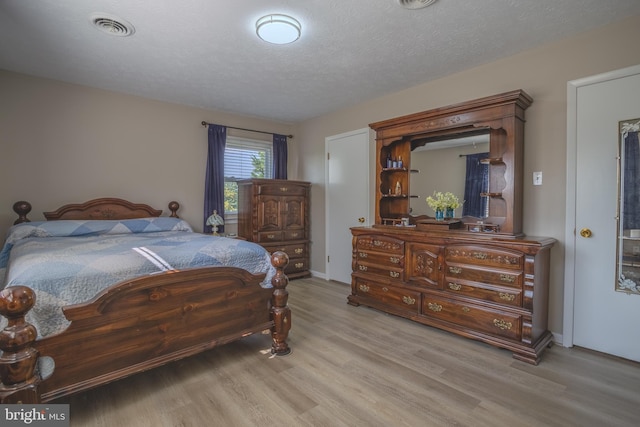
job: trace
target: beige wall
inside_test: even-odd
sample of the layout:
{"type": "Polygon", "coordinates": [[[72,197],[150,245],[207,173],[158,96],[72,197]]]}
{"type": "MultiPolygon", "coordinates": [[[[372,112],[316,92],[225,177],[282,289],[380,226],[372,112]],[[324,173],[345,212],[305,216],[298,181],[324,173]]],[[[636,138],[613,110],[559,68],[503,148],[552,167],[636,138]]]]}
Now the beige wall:
{"type": "Polygon", "coordinates": [[[557,334],[562,333],[566,158],[566,97],[568,81],[638,64],[640,63],[640,50],[636,47],[640,36],[638,16],[606,27],[440,79],[304,122],[299,127],[298,133],[304,143],[300,148],[301,179],[312,181],[311,222],[312,232],[311,265],[312,271],[325,272],[324,151],[324,137],[366,127],[369,123],[517,89],[523,89],[535,99],[533,105],[526,111],[525,144],[524,232],[531,236],[550,236],[559,240],[552,251],[550,310],[550,329],[557,334]],[[543,185],[538,187],[532,185],[532,171],[543,171],[543,185]]]}
{"type": "MultiPolygon", "coordinates": [[[[12,210],[13,202],[25,199],[33,204],[32,220],[43,220],[42,212],[55,209],[65,203],[76,203],[99,197],[118,197],[164,209],[166,215],[168,202],[175,200],[182,204],[179,214],[198,230],[202,229],[204,183],[207,147],[207,129],[201,125],[202,121],[285,134],[295,133],[293,126],[213,111],[209,111],[132,96],[0,71],[0,189],[0,235],[3,241],[6,230],[16,217],[12,210]]],[[[292,179],[297,166],[295,151],[293,146],[289,172],[292,179]]],[[[259,134],[244,134],[259,139],[259,134]]]]}

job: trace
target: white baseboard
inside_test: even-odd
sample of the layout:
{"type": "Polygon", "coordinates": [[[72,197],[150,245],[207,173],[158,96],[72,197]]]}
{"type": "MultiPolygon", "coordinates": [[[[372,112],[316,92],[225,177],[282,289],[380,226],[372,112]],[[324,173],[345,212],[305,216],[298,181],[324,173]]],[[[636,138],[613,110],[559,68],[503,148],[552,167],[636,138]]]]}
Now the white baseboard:
{"type": "Polygon", "coordinates": [[[562,346],[563,344],[563,335],[558,333],[552,332],[553,338],[553,342],[557,345],[562,346]]]}
{"type": "Polygon", "coordinates": [[[310,270],[311,275],[315,278],[326,279],[326,275],[325,273],[321,273],[316,271],[310,270]]]}

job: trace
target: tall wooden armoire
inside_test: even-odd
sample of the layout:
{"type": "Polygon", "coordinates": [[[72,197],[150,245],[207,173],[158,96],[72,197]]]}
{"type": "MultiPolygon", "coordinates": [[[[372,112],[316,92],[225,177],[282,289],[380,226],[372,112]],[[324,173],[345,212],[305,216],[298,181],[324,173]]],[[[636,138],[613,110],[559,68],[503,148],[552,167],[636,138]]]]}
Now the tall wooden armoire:
{"type": "Polygon", "coordinates": [[[309,276],[309,241],[310,237],[309,214],[310,183],[290,180],[260,179],[247,179],[238,181],[238,235],[250,241],[255,242],[266,248],[269,252],[284,251],[288,255],[290,260],[285,272],[289,278],[296,278],[309,276]]]}

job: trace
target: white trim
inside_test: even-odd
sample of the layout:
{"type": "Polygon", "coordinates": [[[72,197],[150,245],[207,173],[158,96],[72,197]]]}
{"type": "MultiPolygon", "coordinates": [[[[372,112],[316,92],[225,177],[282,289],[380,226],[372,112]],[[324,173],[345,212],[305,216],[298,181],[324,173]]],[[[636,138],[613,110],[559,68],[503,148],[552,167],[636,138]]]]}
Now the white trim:
{"type": "Polygon", "coordinates": [[[630,67],[580,79],[569,81],[567,85],[567,122],[566,205],[565,236],[564,296],[563,317],[563,333],[561,337],[562,346],[573,347],[574,317],[575,277],[575,252],[576,238],[575,231],[576,225],[575,221],[576,215],[576,178],[577,168],[576,164],[577,152],[577,116],[578,88],[626,77],[640,73],[640,65],[630,67]]]}
{"type": "Polygon", "coordinates": [[[325,279],[326,281],[326,277],[325,274],[314,270],[310,270],[311,276],[315,278],[325,279]]]}

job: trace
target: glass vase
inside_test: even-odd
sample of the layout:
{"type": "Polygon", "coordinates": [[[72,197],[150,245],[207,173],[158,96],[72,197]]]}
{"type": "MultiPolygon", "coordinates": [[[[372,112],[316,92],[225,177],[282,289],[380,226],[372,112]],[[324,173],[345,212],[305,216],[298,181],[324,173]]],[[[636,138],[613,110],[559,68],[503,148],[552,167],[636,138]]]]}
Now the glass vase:
{"type": "Polygon", "coordinates": [[[450,207],[447,207],[444,214],[444,219],[446,220],[455,218],[454,217],[454,209],[450,207]]]}
{"type": "Polygon", "coordinates": [[[444,219],[444,210],[442,209],[436,209],[435,212],[435,219],[438,221],[443,221],[444,219]]]}

